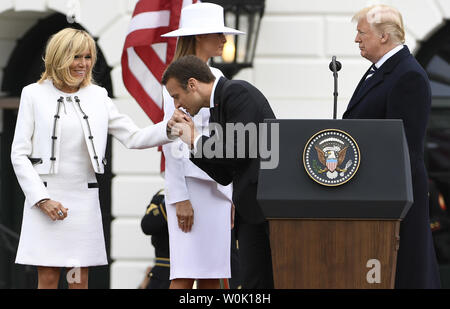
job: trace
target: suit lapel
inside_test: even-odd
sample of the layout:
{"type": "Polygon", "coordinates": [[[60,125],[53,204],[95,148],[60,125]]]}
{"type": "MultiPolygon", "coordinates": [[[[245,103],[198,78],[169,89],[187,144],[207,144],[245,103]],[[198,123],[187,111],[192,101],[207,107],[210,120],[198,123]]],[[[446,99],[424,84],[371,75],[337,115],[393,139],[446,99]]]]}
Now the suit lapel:
{"type": "Polygon", "coordinates": [[[358,85],[358,86],[353,95],[347,108],[347,112],[349,110],[355,105],[360,102],[363,97],[374,87],[383,81],[384,77],[384,75],[382,71],[381,73],[381,69],[366,81],[366,77],[369,71],[370,71],[370,67],[369,69],[363,77],[358,85]]]}
{"type": "Polygon", "coordinates": [[[214,93],[214,108],[211,108],[210,111],[211,115],[210,116],[210,122],[220,122],[222,117],[221,116],[221,110],[223,109],[222,98],[222,93],[224,85],[227,80],[226,78],[222,77],[221,76],[216,86],[214,93]]]}
{"type": "Polygon", "coordinates": [[[361,80],[358,85],[349,103],[345,114],[347,113],[362,101],[362,100],[371,89],[383,82],[385,75],[390,73],[397,65],[401,60],[410,55],[410,51],[406,45],[400,51],[395,54],[385,62],[369,80],[365,81],[366,76],[369,72],[370,68],[366,72],[361,80]]]}

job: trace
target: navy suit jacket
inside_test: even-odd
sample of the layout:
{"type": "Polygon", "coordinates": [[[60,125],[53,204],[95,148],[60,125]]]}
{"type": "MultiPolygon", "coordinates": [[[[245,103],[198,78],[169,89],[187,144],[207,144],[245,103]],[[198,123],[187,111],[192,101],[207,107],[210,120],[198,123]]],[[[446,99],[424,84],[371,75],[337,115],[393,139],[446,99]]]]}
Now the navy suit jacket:
{"type": "Polygon", "coordinates": [[[217,132],[212,131],[210,137],[202,136],[197,142],[196,148],[197,152],[205,145],[210,145],[216,143],[221,144],[222,152],[221,158],[217,157],[209,158],[203,155],[202,157],[191,156],[191,161],[204,171],[217,182],[223,185],[233,184],[233,201],[242,223],[259,223],[264,222],[265,218],[256,199],[258,177],[260,166],[259,150],[256,157],[251,155],[250,148],[258,147],[259,133],[258,123],[263,123],[265,119],[274,119],[275,116],[265,96],[255,87],[247,82],[239,80],[231,80],[221,77],[218,82],[214,94],[214,108],[211,109],[210,124],[218,124],[223,130],[221,138],[217,140],[217,132]],[[239,124],[255,124],[257,128],[257,136],[246,135],[245,142],[245,154],[239,157],[237,143],[239,139],[235,135],[233,140],[226,133],[226,124],[239,124]],[[233,141],[234,157],[227,158],[226,153],[231,147],[230,141],[233,141]]]}
{"type": "MultiPolygon", "coordinates": [[[[397,260],[396,288],[436,288],[440,286],[436,259],[430,227],[428,201],[428,179],[424,164],[424,142],[431,103],[431,91],[428,77],[425,71],[411,54],[409,48],[405,47],[388,59],[369,79],[365,80],[369,70],[364,74],[353,95],[343,116],[347,119],[402,119],[409,149],[413,184],[414,202],[410,210],[401,224],[400,235],[400,247],[397,260]]],[[[386,174],[391,171],[382,171],[386,174]]]]}

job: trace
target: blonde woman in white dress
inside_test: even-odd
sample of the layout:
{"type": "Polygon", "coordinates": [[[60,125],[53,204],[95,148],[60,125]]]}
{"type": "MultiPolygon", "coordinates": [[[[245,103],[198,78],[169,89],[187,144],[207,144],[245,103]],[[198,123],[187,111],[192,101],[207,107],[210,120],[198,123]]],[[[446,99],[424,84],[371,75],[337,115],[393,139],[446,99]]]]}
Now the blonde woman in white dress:
{"type": "Polygon", "coordinates": [[[16,175],[25,196],[25,201],[22,226],[16,261],[19,264],[34,265],[38,266],[38,288],[57,288],[61,268],[69,269],[69,288],[88,288],[88,267],[108,264],[107,260],[98,192],[98,185],[94,173],[104,173],[104,158],[108,133],[112,135],[128,148],[148,148],[169,142],[166,121],[139,130],[127,115],[120,114],[104,88],[94,85],[92,81],[92,70],[96,60],[96,49],[94,39],[85,31],[66,28],[52,36],[47,45],[45,59],[45,70],[39,82],[23,87],[11,154],[11,158],[16,175]]]}
{"type": "MultiPolygon", "coordinates": [[[[166,161],[165,168],[165,187],[169,232],[171,289],[178,288],[187,289],[192,288],[194,280],[198,279],[198,288],[215,289],[220,288],[220,278],[231,278],[230,264],[232,205],[232,186],[223,186],[218,184],[189,160],[189,152],[185,144],[179,140],[169,145],[164,145],[163,149],[166,161]]],[[[186,55],[195,55],[206,62],[212,57],[221,56],[226,39],[224,34],[242,34],[242,32],[230,28],[224,27],[223,16],[223,8],[217,5],[209,3],[198,3],[187,6],[181,11],[180,28],[162,36],[178,37],[177,47],[174,60],[186,55]]],[[[208,135],[209,115],[209,109],[203,108],[194,118],[194,122],[203,133],[208,135]]],[[[174,111],[174,102],[164,86],[163,92],[165,119],[170,118],[174,111]]],[[[219,69],[211,68],[214,75],[218,78],[223,75],[219,69]]]]}

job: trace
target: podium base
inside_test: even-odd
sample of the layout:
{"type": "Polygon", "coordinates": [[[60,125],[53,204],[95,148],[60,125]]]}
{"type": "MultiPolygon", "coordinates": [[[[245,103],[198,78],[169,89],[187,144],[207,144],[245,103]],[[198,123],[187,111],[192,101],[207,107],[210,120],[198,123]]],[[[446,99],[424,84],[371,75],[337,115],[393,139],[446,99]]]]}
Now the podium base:
{"type": "Polygon", "coordinates": [[[286,289],[394,289],[397,253],[399,244],[399,238],[400,220],[333,219],[269,219],[270,225],[270,236],[275,288],[286,289]]]}

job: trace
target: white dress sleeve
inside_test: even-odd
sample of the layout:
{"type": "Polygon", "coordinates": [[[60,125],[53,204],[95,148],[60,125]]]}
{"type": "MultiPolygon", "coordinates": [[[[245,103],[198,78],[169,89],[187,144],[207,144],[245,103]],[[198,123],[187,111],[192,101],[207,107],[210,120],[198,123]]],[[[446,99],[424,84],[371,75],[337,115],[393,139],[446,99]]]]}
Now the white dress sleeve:
{"type": "Polygon", "coordinates": [[[12,141],[11,160],[15,173],[26,199],[26,204],[31,207],[41,200],[46,198],[50,198],[47,190],[38,173],[33,167],[29,157],[32,153],[32,140],[34,132],[35,118],[32,98],[29,89],[23,89],[21,96],[20,103],[13,142],[12,141]]]}
{"type": "Polygon", "coordinates": [[[115,105],[109,97],[107,97],[107,107],[109,115],[108,132],[120,141],[125,147],[133,149],[143,149],[158,146],[172,141],[167,135],[166,129],[167,121],[165,120],[153,125],[151,125],[141,129],[137,127],[131,119],[127,115],[119,113],[115,105]]]}
{"type": "MultiPolygon", "coordinates": [[[[177,202],[188,200],[190,199],[189,193],[185,181],[184,164],[182,158],[180,158],[181,154],[180,148],[184,147],[184,143],[179,138],[172,143],[168,144],[162,146],[165,159],[165,199],[167,204],[173,204],[177,202]]],[[[173,100],[168,93],[165,87],[163,87],[164,109],[164,120],[168,121],[173,114],[175,109],[173,100]]]]}

